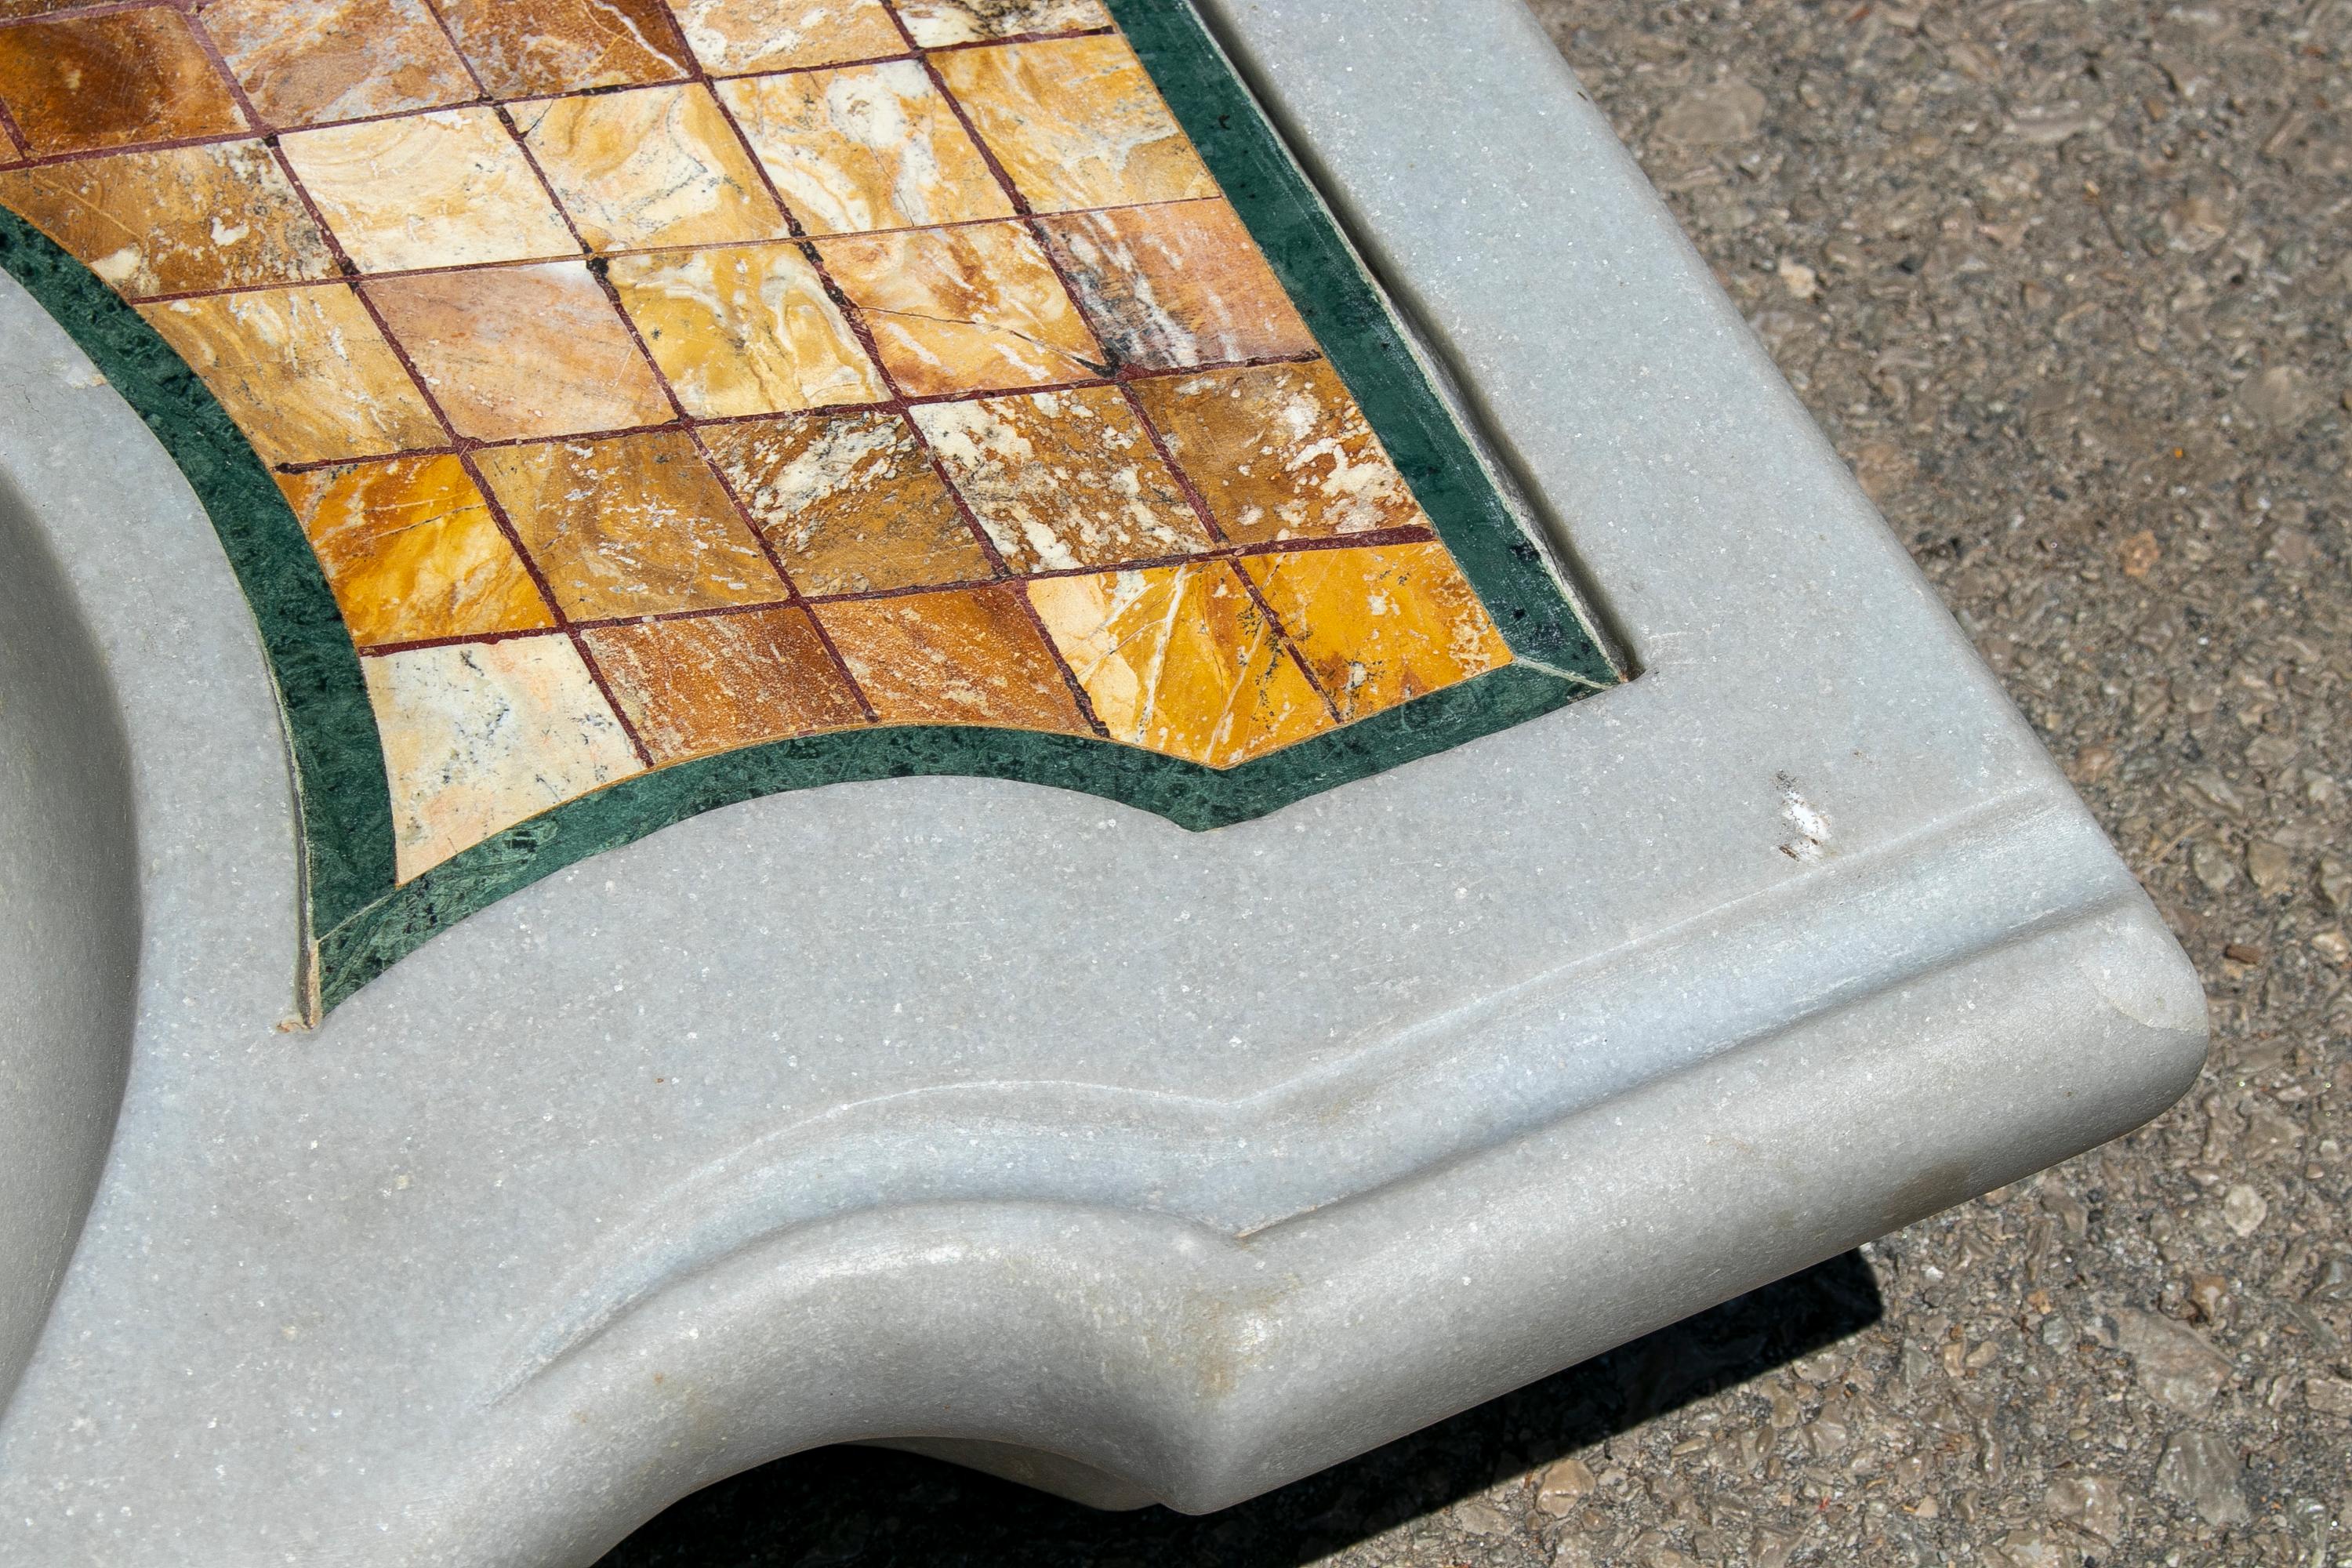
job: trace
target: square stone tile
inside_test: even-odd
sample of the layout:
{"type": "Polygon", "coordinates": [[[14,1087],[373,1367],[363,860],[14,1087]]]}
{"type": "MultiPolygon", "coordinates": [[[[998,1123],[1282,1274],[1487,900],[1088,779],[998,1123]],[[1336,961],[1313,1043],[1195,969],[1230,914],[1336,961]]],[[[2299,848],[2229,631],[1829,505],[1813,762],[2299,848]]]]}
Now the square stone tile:
{"type": "Polygon", "coordinates": [[[1241,563],[1303,653],[1343,719],[1351,721],[1512,662],[1512,654],[1444,544],[1432,542],[1363,549],[1323,549],[1245,558],[1241,563]]]}
{"type": "Polygon", "coordinates": [[[35,154],[52,154],[237,132],[247,127],[230,90],[180,13],[165,5],[86,16],[67,16],[0,29],[0,95],[35,154]]]}
{"type": "Polygon", "coordinates": [[[664,0],[438,0],[460,48],[490,94],[501,100],[546,96],[596,88],[674,81],[692,74],[691,59],[664,0]]]}
{"type": "Polygon", "coordinates": [[[0,201],[32,222],[128,297],[266,286],[336,277],[336,265],[325,240],[271,154],[260,142],[245,141],[117,154],[0,173],[0,201]]]}
{"type": "Polygon", "coordinates": [[[1221,199],[1051,216],[1039,222],[1046,244],[1097,336],[1121,363],[1155,371],[1316,353],[1318,346],[1235,213],[1221,199]]]}
{"type": "Polygon", "coordinates": [[[1114,740],[1217,768],[1230,767],[1335,727],[1332,713],[1229,563],[1206,563],[1109,574],[1051,578],[1025,584],[1027,594],[1114,740]]]}
{"type": "Polygon", "coordinates": [[[630,428],[668,422],[676,414],[621,317],[583,262],[565,262],[371,279],[369,296],[459,433],[483,440],[509,440],[630,428]]]}
{"type": "Polygon", "coordinates": [[[1034,34],[1072,32],[1110,27],[1112,20],[1099,0],[898,0],[897,10],[918,43],[927,48],[1034,34]]]}
{"type": "Polygon", "coordinates": [[[280,142],[289,162],[345,250],[362,271],[380,272],[579,255],[580,249],[518,144],[490,109],[475,107],[289,133],[280,142]]]}
{"type": "Polygon", "coordinates": [[[783,607],[593,628],[581,637],[656,765],[801,735],[864,725],[865,715],[803,608],[783,607]]]}
{"type": "Polygon", "coordinates": [[[556,624],[524,564],[457,457],[443,455],[409,457],[281,476],[278,481],[311,543],[355,642],[362,647],[551,627],[556,624]]]}
{"type": "Polygon", "coordinates": [[[1107,375],[1107,360],[1034,238],[1022,224],[1005,223],[838,239],[819,243],[819,255],[844,294],[862,313],[887,369],[908,395],[920,396],[1050,385],[1107,375]]]}
{"type": "Polygon", "coordinates": [[[347,285],[320,286],[219,295],[142,306],[140,311],[204,381],[266,462],[292,464],[383,455],[445,444],[447,435],[362,304],[347,285]]]}
{"type": "Polygon", "coordinates": [[[1399,527],[1427,526],[1429,521],[1336,374],[1322,361],[1141,381],[1133,384],[1139,400],[1166,441],[1171,455],[1195,485],[1227,538],[1244,543],[1332,537],[1399,527]]]}
{"type": "Polygon", "coordinates": [[[786,202],[807,232],[822,235],[902,228],[1007,216],[1014,209],[952,110],[919,63],[903,60],[877,65],[724,81],[718,88],[786,202]]]}
{"type": "Polygon", "coordinates": [[[447,106],[475,100],[479,94],[472,78],[423,0],[200,0],[197,12],[258,114],[275,127],[292,127],[447,106]]]}
{"type": "Polygon", "coordinates": [[[1058,663],[1015,587],[1008,585],[822,604],[815,611],[851,672],[885,724],[971,724],[1091,734],[1058,663]]]}
{"type": "Polygon", "coordinates": [[[898,415],[882,410],[716,426],[702,432],[712,457],[802,594],[815,596],[987,581],[996,573],[914,430],[898,415]]]}
{"type": "Polygon", "coordinates": [[[1118,389],[1094,387],[964,402],[921,405],[911,412],[954,483],[1008,564],[1016,572],[1033,573],[1163,560],[1212,548],[1214,544],[1118,389]]]}
{"type": "Polygon", "coordinates": [[[1116,36],[1097,36],[952,51],[933,57],[933,63],[1021,194],[1039,212],[1176,201],[1217,195],[1216,185],[1129,46],[1116,36]]]}
{"type": "Polygon", "coordinates": [[[543,443],[483,449],[475,456],[478,466],[566,614],[576,620],[597,620],[777,603],[788,597],[787,589],[688,434],[659,431],[602,440],[543,443]]]}
{"type": "Polygon", "coordinates": [[[783,216],[707,86],[682,84],[518,104],[511,112],[528,144],[585,243],[595,251],[782,238],[789,231],[783,216]]]}
{"type": "Polygon", "coordinates": [[[688,414],[707,419],[887,400],[889,391],[842,310],[797,245],[781,244],[615,258],[609,275],[625,308],[688,414]]]}
{"type": "Polygon", "coordinates": [[[669,0],[685,37],[710,76],[727,76],[880,58],[904,53],[908,45],[880,0],[669,0]]]}
{"type": "Polygon", "coordinates": [[[362,662],[382,740],[393,800],[397,875],[404,883],[499,831],[583,794],[644,771],[643,763],[572,640],[559,633],[487,643],[463,643],[368,656],[362,662]]]}

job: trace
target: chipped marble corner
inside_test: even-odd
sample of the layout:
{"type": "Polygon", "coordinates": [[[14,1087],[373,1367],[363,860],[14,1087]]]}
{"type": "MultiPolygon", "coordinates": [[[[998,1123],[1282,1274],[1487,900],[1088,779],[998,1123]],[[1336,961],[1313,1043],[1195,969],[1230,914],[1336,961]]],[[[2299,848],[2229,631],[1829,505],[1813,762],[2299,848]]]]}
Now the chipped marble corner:
{"type": "Polygon", "coordinates": [[[814,267],[797,246],[789,243],[616,258],[608,277],[654,359],[688,414],[699,418],[724,418],[886,400],[889,390],[814,267]]]}

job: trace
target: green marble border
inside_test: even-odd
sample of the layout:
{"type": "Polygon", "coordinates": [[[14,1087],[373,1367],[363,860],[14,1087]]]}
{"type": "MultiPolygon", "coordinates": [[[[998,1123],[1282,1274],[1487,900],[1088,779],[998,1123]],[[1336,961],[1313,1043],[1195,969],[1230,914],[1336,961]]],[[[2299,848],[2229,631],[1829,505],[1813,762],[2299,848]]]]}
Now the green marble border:
{"type": "Polygon", "coordinates": [[[160,439],[209,514],[256,620],[288,735],[299,815],[305,928],[301,993],[315,1019],[442,930],[554,872],[699,813],[772,794],[851,781],[948,774],[1008,779],[1091,793],[1201,831],[1247,820],[1342,784],[1524,722],[1622,679],[1434,390],[1374,283],[1186,0],[1110,0],[1112,9],[1521,661],[1224,772],[1094,738],[972,727],[911,727],[840,732],[761,745],[635,776],[551,810],[468,848],[404,886],[395,883],[393,817],[383,752],[358,656],[306,537],[268,470],[205,386],[130,304],[27,222],[0,207],[0,262],[83,349],[160,439]]]}

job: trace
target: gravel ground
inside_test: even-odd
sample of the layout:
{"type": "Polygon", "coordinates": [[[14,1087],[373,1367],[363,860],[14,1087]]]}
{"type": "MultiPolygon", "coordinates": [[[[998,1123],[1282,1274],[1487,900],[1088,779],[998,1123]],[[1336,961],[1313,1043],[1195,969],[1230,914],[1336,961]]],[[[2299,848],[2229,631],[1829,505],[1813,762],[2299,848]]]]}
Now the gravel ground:
{"type": "Polygon", "coordinates": [[[2204,1081],[2175,1111],[2119,1143],[1252,1505],[1207,1520],[1094,1514],[912,1458],[842,1449],[785,1460],[689,1500],[611,1555],[606,1568],[814,1563],[1625,1564],[2352,1565],[2352,0],[2020,0],[1945,4],[1537,0],[1538,11],[1766,342],[2168,913],[2206,979],[2217,1044],[2204,1081]]]}

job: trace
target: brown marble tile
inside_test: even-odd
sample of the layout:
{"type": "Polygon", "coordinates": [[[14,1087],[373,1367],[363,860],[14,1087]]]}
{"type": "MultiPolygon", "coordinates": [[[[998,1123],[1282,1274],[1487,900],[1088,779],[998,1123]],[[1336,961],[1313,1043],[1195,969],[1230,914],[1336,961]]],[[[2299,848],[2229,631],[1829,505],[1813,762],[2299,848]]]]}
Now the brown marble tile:
{"type": "Polygon", "coordinates": [[[1113,35],[950,51],[932,58],[935,66],[1023,196],[1040,213],[1214,196],[1218,189],[1126,42],[1113,35]]]}
{"type": "Polygon", "coordinates": [[[1008,564],[1017,572],[1060,571],[1166,558],[1208,549],[1213,544],[1118,388],[1096,387],[966,402],[922,405],[911,411],[949,475],[1008,564]]]}
{"type": "Polygon", "coordinates": [[[577,255],[581,250],[516,142],[490,109],[475,107],[289,133],[280,142],[289,162],[346,251],[362,271],[380,272],[577,255]]]}
{"type": "Polygon", "coordinates": [[[1334,727],[1331,713],[1228,563],[1207,563],[1140,571],[1042,580],[1025,585],[1029,596],[1114,741],[1225,769],[1334,727]]]}
{"type": "Polygon", "coordinates": [[[596,251],[780,238],[789,233],[783,216],[706,86],[683,84],[519,104],[511,111],[528,144],[586,245],[596,251]]]}
{"type": "Polygon", "coordinates": [[[885,400],[889,393],[844,314],[796,245],[782,244],[615,258],[610,275],[626,310],[688,412],[698,417],[726,417],[885,400]]]}
{"type": "Polygon", "coordinates": [[[424,456],[317,470],[278,479],[322,566],[355,642],[365,647],[551,627],[555,623],[519,554],[499,528],[477,486],[454,456],[424,456]]]}
{"type": "Polygon", "coordinates": [[[1006,216],[1013,210],[976,147],[920,64],[903,60],[877,65],[723,81],[718,87],[785,201],[808,233],[822,235],[901,228],[1006,216]]]}
{"type": "Polygon", "coordinates": [[[184,16],[165,5],[82,17],[68,16],[0,29],[0,95],[36,154],[50,154],[236,132],[247,127],[228,86],[201,47],[184,16]]]}
{"type": "Polygon", "coordinates": [[[324,285],[214,296],[142,306],[140,311],[204,381],[266,462],[290,464],[376,456],[441,444],[446,435],[355,295],[344,285],[324,285]]]}
{"type": "Polygon", "coordinates": [[[828,65],[903,54],[907,45],[880,0],[668,0],[685,36],[710,76],[724,76],[828,65]]]}
{"type": "Polygon", "coordinates": [[[1097,334],[1121,363],[1156,371],[1317,352],[1317,343],[1233,209],[1222,199],[1124,208],[1047,217],[1040,221],[1045,240],[1097,334]]]}
{"type": "Polygon", "coordinates": [[[273,126],[291,127],[446,106],[475,100],[479,90],[423,0],[199,0],[196,11],[259,114],[273,126]]]}
{"type": "Polygon", "coordinates": [[[373,279],[367,286],[370,297],[460,434],[486,440],[522,439],[659,424],[674,418],[674,411],[616,310],[583,262],[563,263],[373,279]]]}
{"type": "Polygon", "coordinates": [[[1135,383],[1139,401],[1166,439],[1171,454],[1197,487],[1226,536],[1244,543],[1332,537],[1389,528],[1428,525],[1427,519],[1337,375],[1320,361],[1216,372],[1135,383]]]}
{"type": "Polygon", "coordinates": [[[1511,652],[1444,545],[1435,542],[1366,549],[1329,549],[1246,558],[1242,563],[1301,650],[1344,719],[1352,721],[1511,662],[1511,652]]]}
{"type": "Polygon", "coordinates": [[[566,613],[576,620],[609,619],[681,611],[771,604],[786,599],[787,591],[712,472],[683,431],[660,431],[602,440],[541,443],[480,450],[476,463],[566,613]]]}
{"type": "Polygon", "coordinates": [[[831,240],[818,246],[827,269],[866,321],[887,368],[905,392],[917,396],[1055,384],[1108,374],[1105,356],[1026,226],[1007,223],[831,240]]]}
{"type": "Polygon", "coordinates": [[[897,9],[917,42],[927,48],[1034,34],[1074,32],[1111,26],[1111,17],[1098,0],[898,0],[897,9]]]}
{"type": "Polygon", "coordinates": [[[702,433],[714,458],[802,593],[814,596],[985,581],[994,571],[915,433],[898,415],[882,411],[861,412],[713,426],[702,433]]]}
{"type": "Polygon", "coordinates": [[[1013,586],[1002,586],[820,605],[815,612],[883,722],[897,724],[969,724],[1091,734],[1052,653],[1013,586]]]}
{"type": "Polygon", "coordinates": [[[458,45],[490,93],[500,99],[543,96],[595,88],[673,81],[692,74],[690,58],[664,0],[439,0],[458,45]]]}
{"type": "Polygon", "coordinates": [[[325,240],[268,151],[259,142],[236,142],[113,155],[0,173],[0,202],[28,219],[128,297],[247,288],[335,277],[336,266],[325,240]]]}
{"type": "Polygon", "coordinates": [[[864,714],[803,608],[781,606],[769,609],[589,629],[582,637],[616,700],[657,765],[814,732],[863,725],[864,714]]]}

